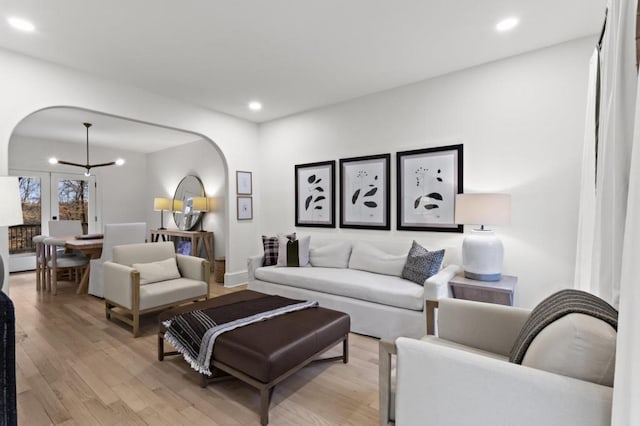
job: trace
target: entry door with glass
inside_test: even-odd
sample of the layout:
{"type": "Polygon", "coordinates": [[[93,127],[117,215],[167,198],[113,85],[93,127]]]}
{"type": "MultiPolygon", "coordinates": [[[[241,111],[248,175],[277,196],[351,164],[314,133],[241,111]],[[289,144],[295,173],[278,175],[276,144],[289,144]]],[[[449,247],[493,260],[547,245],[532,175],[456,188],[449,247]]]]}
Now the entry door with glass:
{"type": "Polygon", "coordinates": [[[83,233],[96,233],[99,228],[99,216],[96,206],[96,185],[95,176],[88,177],[78,174],[62,174],[12,170],[11,174],[19,177],[24,224],[9,227],[9,271],[13,272],[31,270],[35,269],[35,248],[32,242],[33,235],[48,235],[48,220],[81,220],[83,227],[83,233]]]}
{"type": "Polygon", "coordinates": [[[97,232],[96,229],[97,215],[95,190],[96,192],[95,176],[91,176],[87,177],[83,175],[51,173],[51,207],[50,216],[52,220],[79,220],[81,221],[84,234],[97,232]]]}

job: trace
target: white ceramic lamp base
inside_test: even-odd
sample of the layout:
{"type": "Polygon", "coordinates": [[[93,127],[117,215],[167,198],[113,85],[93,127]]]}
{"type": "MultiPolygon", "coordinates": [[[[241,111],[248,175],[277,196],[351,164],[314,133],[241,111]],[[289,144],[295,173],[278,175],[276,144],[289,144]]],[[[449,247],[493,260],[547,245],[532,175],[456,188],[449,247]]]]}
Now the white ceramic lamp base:
{"type": "Polygon", "coordinates": [[[466,278],[482,281],[500,281],[501,275],[503,260],[503,246],[501,241],[495,236],[493,231],[489,230],[472,230],[470,234],[465,237],[462,247],[462,254],[464,274],[466,278]]]}

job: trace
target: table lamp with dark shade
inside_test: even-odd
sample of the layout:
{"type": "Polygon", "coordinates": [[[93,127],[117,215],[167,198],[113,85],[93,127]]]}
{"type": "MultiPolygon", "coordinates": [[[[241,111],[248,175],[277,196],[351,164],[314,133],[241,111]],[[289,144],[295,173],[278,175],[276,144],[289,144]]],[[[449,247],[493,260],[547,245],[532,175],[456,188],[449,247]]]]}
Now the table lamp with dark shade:
{"type": "Polygon", "coordinates": [[[456,195],[455,218],[455,223],[460,224],[479,225],[480,229],[474,229],[465,237],[462,247],[462,255],[464,274],[466,278],[482,281],[499,281],[501,276],[504,252],[502,243],[492,230],[485,229],[485,225],[504,225],[510,222],[511,203],[509,194],[488,193],[477,193],[475,194],[460,194],[456,195]]]}
{"type": "MultiPolygon", "coordinates": [[[[1,200],[0,205],[0,226],[10,226],[23,224],[23,217],[19,187],[19,182],[18,177],[0,176],[0,196],[1,200]]],[[[4,284],[4,260],[0,254],[0,289],[4,284]]]]}

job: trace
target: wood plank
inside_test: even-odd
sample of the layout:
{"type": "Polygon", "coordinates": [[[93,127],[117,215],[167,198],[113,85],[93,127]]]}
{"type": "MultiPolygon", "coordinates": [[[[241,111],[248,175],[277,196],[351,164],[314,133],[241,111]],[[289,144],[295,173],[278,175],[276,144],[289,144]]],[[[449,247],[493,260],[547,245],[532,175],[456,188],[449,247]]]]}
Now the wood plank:
{"type": "MultiPolygon", "coordinates": [[[[178,425],[251,425],[259,423],[259,396],[256,390],[242,382],[234,380],[209,385],[205,390],[199,387],[199,377],[181,357],[170,357],[159,363],[156,356],[157,312],[143,316],[141,324],[142,337],[133,338],[129,328],[104,318],[104,302],[92,296],[75,294],[75,286],[61,285],[56,296],[36,292],[34,273],[11,274],[9,280],[17,317],[16,338],[18,409],[20,424],[111,425],[129,424],[178,425]]],[[[289,426],[342,424],[365,425],[377,423],[378,340],[364,336],[350,335],[350,364],[332,363],[313,364],[301,370],[276,387],[270,410],[271,424],[289,426]]],[[[243,290],[242,286],[230,289],[217,284],[210,287],[212,296],[243,290]]],[[[333,348],[325,356],[338,356],[340,348],[333,348]]]]}

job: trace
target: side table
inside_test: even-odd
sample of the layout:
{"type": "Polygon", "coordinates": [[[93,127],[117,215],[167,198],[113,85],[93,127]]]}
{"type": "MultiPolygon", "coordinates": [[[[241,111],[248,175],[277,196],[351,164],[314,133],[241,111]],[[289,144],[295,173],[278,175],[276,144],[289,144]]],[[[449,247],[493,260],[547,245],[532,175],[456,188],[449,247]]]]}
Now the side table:
{"type": "Polygon", "coordinates": [[[458,275],[448,281],[454,298],[513,306],[514,300],[515,286],[517,282],[517,277],[507,275],[503,275],[500,281],[479,281],[466,278],[462,275],[458,275]]]}

